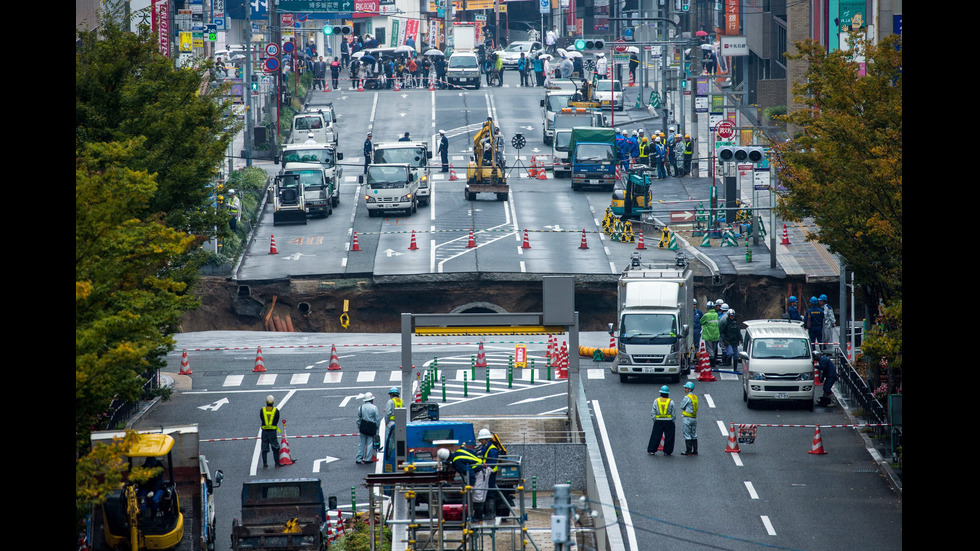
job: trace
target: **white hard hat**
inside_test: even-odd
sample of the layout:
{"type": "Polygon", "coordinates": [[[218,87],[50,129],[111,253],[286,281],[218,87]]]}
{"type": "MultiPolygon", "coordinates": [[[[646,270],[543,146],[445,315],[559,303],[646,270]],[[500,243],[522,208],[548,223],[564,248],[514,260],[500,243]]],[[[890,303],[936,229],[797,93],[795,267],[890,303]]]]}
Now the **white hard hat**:
{"type": "Polygon", "coordinates": [[[709,300],[706,304],[706,307],[711,308],[715,307],[714,306],[714,302],[709,300]]]}
{"type": "Polygon", "coordinates": [[[597,57],[604,57],[604,53],[601,53],[601,52],[597,54],[597,57]]]}
{"type": "Polygon", "coordinates": [[[721,308],[724,312],[725,311],[729,310],[729,306],[727,303],[723,303],[721,306],[721,308]]]}
{"type": "Polygon", "coordinates": [[[234,195],[235,194],[235,190],[233,189],[229,189],[227,193],[230,195],[234,195]]]}
{"type": "Polygon", "coordinates": [[[374,396],[371,392],[367,392],[364,397],[363,400],[365,402],[373,401],[374,400],[374,396]]]}
{"type": "Polygon", "coordinates": [[[728,313],[730,316],[735,315],[736,315],[736,313],[734,309],[730,309],[729,308],[728,313]]]}
{"type": "Polygon", "coordinates": [[[487,428],[482,428],[484,429],[481,429],[478,435],[479,440],[492,438],[492,434],[491,433],[487,428]]]}
{"type": "Polygon", "coordinates": [[[448,459],[450,455],[450,453],[448,449],[444,448],[440,448],[437,453],[437,455],[439,459],[444,461],[448,459]]]}
{"type": "Polygon", "coordinates": [[[272,404],[275,402],[274,398],[272,395],[268,395],[266,398],[266,403],[271,405],[272,404]]]}
{"type": "Polygon", "coordinates": [[[313,132],[309,132],[308,134],[308,138],[314,138],[314,136],[315,136],[313,132]]]}

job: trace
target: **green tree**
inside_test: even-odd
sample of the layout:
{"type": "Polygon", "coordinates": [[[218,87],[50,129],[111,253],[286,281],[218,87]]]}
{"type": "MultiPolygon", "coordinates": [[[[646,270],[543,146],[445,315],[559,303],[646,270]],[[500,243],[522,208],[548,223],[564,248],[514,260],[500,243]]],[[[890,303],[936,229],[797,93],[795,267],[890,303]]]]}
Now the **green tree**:
{"type": "Polygon", "coordinates": [[[158,218],[141,219],[134,214],[143,210],[156,191],[155,177],[127,166],[143,149],[142,139],[127,143],[85,144],[76,154],[76,445],[79,451],[87,449],[89,430],[97,425],[113,399],[134,400],[139,397],[146,373],[154,373],[162,364],[162,357],[174,346],[172,337],[182,313],[197,306],[198,300],[187,292],[187,283],[196,267],[187,257],[200,241],[194,236],[168,227],[158,218]]]}
{"type": "Polygon", "coordinates": [[[109,16],[102,21],[98,32],[79,32],[76,37],[80,45],[76,50],[76,150],[84,143],[124,142],[141,137],[129,161],[130,168],[156,175],[157,189],[137,214],[142,217],[156,213],[171,227],[210,236],[227,229],[226,220],[218,215],[213,203],[211,183],[239,124],[229,113],[231,105],[223,89],[212,85],[208,62],[196,67],[175,68],[173,60],[160,54],[152,33],[144,27],[137,33],[124,32],[109,16]]]}
{"type": "Polygon", "coordinates": [[[858,41],[855,50],[827,52],[815,42],[796,43],[797,52],[789,58],[806,60],[807,69],[801,83],[794,86],[795,102],[807,106],[780,118],[800,129],[794,138],[784,143],[772,143],[773,161],[779,180],[789,191],[779,197],[781,214],[791,220],[813,219],[818,228],[809,238],[817,240],[842,256],[875,304],[879,298],[887,303],[902,296],[902,45],[900,36],[891,35],[876,45],[858,41]],[[863,52],[864,64],[855,60],[855,51],[863,52]]]}

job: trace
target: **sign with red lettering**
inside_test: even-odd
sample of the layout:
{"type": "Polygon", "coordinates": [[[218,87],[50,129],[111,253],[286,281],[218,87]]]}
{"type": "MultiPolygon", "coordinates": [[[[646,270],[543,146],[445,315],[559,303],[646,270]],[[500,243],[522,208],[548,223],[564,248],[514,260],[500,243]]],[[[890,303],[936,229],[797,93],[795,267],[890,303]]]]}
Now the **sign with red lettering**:
{"type": "Polygon", "coordinates": [[[354,9],[353,18],[367,18],[376,17],[380,11],[380,0],[354,0],[354,9]]]}

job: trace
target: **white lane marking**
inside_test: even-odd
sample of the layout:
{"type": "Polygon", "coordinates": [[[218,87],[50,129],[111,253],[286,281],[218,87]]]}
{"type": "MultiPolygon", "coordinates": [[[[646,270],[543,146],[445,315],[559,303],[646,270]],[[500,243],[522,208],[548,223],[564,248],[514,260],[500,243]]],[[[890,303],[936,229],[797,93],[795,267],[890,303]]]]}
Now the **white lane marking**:
{"type": "Polygon", "coordinates": [[[756,500],[760,498],[754,488],[753,484],[749,481],[744,481],[744,484],[749,494],[751,499],[756,500]]]}
{"type": "Polygon", "coordinates": [[[760,517],[766,529],[767,533],[771,536],[775,536],[776,533],[768,516],[764,515],[760,517]]]}
{"type": "Polygon", "coordinates": [[[598,400],[592,400],[592,404],[605,451],[606,456],[609,463],[610,473],[613,480],[615,490],[620,499],[620,507],[625,525],[627,530],[627,536],[629,543],[629,548],[634,550],[638,549],[638,545],[635,530],[631,519],[631,515],[622,485],[611,446],[603,419],[600,406],[598,400]]]}

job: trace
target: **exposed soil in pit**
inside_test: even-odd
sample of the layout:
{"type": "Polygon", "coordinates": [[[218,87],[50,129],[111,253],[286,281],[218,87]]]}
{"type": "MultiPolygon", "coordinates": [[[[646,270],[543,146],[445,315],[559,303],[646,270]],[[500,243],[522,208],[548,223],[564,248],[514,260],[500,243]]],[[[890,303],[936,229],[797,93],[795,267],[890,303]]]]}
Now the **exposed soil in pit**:
{"type": "MultiPolygon", "coordinates": [[[[181,331],[236,330],[255,331],[276,330],[272,323],[276,318],[296,332],[319,332],[398,333],[401,327],[400,313],[542,312],[542,285],[540,281],[500,282],[495,281],[380,284],[364,279],[322,281],[298,280],[250,284],[240,284],[224,278],[204,277],[193,290],[201,301],[201,306],[182,317],[181,331]],[[349,327],[343,329],[341,322],[345,299],[348,303],[349,327]]],[[[738,276],[714,284],[709,278],[695,279],[695,290],[701,309],[707,300],[723,299],[738,312],[742,320],[780,317],[786,308],[785,299],[790,293],[802,297],[826,295],[837,298],[837,284],[804,284],[800,281],[762,277],[738,276]]],[[[616,282],[610,281],[576,282],[575,305],[583,331],[605,331],[608,323],[616,320],[616,282]]]]}

